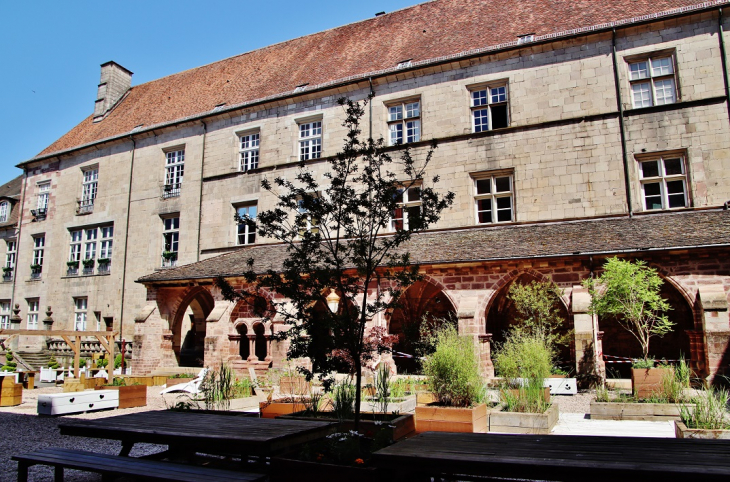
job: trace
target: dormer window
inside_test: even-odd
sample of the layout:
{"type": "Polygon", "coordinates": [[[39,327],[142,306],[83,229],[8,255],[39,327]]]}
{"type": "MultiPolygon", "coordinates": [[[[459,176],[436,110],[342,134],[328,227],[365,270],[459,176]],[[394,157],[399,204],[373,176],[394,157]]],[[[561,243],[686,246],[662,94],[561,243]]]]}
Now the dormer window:
{"type": "Polygon", "coordinates": [[[9,217],[10,210],[10,206],[9,202],[5,201],[1,201],[3,202],[0,202],[0,223],[4,223],[8,221],[9,217]]]}

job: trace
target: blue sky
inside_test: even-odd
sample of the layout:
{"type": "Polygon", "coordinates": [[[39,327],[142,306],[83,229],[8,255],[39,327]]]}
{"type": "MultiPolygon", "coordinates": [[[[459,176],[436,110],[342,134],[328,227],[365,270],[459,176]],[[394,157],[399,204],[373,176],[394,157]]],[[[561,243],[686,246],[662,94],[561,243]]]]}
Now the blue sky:
{"type": "Polygon", "coordinates": [[[113,60],[134,72],[132,83],[136,85],[171,74],[289,39],[369,18],[379,11],[389,12],[419,3],[424,0],[371,0],[367,2],[353,2],[345,0],[319,0],[307,2],[284,0],[250,1],[217,0],[197,1],[181,0],[73,1],[22,1],[0,0],[0,185],[23,172],[13,166],[31,158],[92,113],[100,75],[100,64],[113,60]]]}

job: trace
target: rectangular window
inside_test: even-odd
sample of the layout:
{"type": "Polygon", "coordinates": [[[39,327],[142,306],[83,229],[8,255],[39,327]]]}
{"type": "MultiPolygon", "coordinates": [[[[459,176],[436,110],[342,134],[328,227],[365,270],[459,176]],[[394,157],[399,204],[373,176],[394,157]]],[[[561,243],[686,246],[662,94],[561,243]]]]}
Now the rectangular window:
{"type": "Polygon", "coordinates": [[[513,181],[511,175],[499,174],[490,176],[481,174],[476,176],[474,180],[475,186],[475,195],[476,217],[478,224],[490,224],[495,223],[510,222],[514,220],[513,203],[513,181]]]}
{"type": "Polygon", "coordinates": [[[9,202],[5,201],[1,201],[3,202],[0,202],[0,223],[4,223],[8,221],[9,217],[10,210],[10,206],[9,202]]]}
{"type": "Polygon", "coordinates": [[[165,183],[163,194],[163,198],[175,197],[180,195],[181,186],[183,181],[185,150],[166,152],[166,160],[165,183]]]}
{"type": "Polygon", "coordinates": [[[83,170],[83,175],[82,194],[81,198],[78,202],[77,214],[84,214],[93,212],[94,202],[97,195],[98,175],[98,169],[83,170]]]}
{"type": "Polygon", "coordinates": [[[49,197],[51,185],[50,181],[37,184],[38,188],[37,209],[46,212],[49,202],[49,197]]]}
{"type": "Polygon", "coordinates": [[[507,127],[509,126],[508,113],[508,99],[507,84],[501,84],[477,89],[471,91],[471,100],[472,122],[473,132],[477,133],[489,130],[507,127]]]}
{"type": "Polygon", "coordinates": [[[68,275],[73,275],[78,274],[79,265],[83,263],[83,274],[89,275],[94,273],[94,266],[98,265],[98,272],[108,272],[110,267],[112,246],[113,242],[113,226],[103,226],[83,229],[77,229],[70,231],[70,240],[68,270],[68,275]]]}
{"type": "Polygon", "coordinates": [[[642,195],[645,210],[675,209],[688,207],[688,201],[684,157],[680,155],[667,155],[655,159],[639,161],[640,178],[642,195]]]}
{"type": "Polygon", "coordinates": [[[420,111],[420,101],[406,101],[395,104],[388,105],[388,115],[389,145],[396,145],[420,141],[421,128],[420,111]]]}
{"type": "Polygon", "coordinates": [[[391,218],[390,227],[391,231],[412,229],[417,227],[417,222],[420,217],[421,211],[421,190],[420,186],[413,186],[406,189],[402,189],[398,191],[396,202],[398,203],[398,207],[393,212],[391,218]]]}
{"type": "MultiPolygon", "coordinates": [[[[305,204],[305,200],[301,199],[298,202],[298,218],[297,222],[299,226],[299,235],[300,237],[304,236],[305,232],[310,232],[314,234],[319,233],[319,219],[311,214],[309,209],[305,204]]],[[[317,202],[319,198],[319,192],[318,194],[311,198],[311,202],[317,202]]]]}
{"type": "Polygon", "coordinates": [[[31,269],[31,278],[40,278],[41,275],[44,257],[45,239],[45,235],[38,236],[33,236],[33,253],[31,269]]]}
{"type": "Polygon", "coordinates": [[[164,249],[162,255],[162,267],[169,267],[176,266],[177,262],[179,247],[179,235],[180,217],[163,218],[163,243],[164,249]]]}
{"type": "Polygon", "coordinates": [[[109,226],[100,228],[101,235],[99,255],[99,260],[106,259],[111,260],[112,255],[113,239],[113,233],[114,229],[113,226],[109,226]]]}
{"type": "Polygon", "coordinates": [[[240,157],[239,170],[244,172],[258,168],[259,158],[260,133],[253,133],[239,136],[240,146],[240,157]]]}
{"type": "Polygon", "coordinates": [[[320,158],[322,150],[322,122],[319,121],[299,124],[299,147],[300,153],[299,160],[303,161],[320,158]]]}
{"type": "Polygon", "coordinates": [[[0,329],[10,329],[10,301],[0,301],[0,329]]]}
{"type": "Polygon", "coordinates": [[[254,205],[241,206],[237,208],[238,225],[237,226],[237,245],[247,245],[255,243],[256,235],[256,226],[257,204],[252,204],[254,205]]]}
{"type": "Polygon", "coordinates": [[[6,258],[5,267],[11,269],[15,267],[17,247],[17,242],[14,240],[6,241],[6,258]]]}
{"type": "Polygon", "coordinates": [[[27,318],[27,330],[38,330],[38,321],[39,303],[39,299],[26,299],[28,305],[27,318]]]}
{"type": "Polygon", "coordinates": [[[79,262],[81,259],[81,247],[83,231],[81,230],[71,231],[71,238],[70,249],[69,262],[79,262]]]}
{"type": "Polygon", "coordinates": [[[75,307],[74,312],[74,331],[86,331],[87,325],[87,309],[88,299],[85,297],[80,297],[78,298],[74,298],[74,303],[75,307]]]}
{"type": "Polygon", "coordinates": [[[638,61],[628,63],[629,71],[629,79],[631,87],[633,104],[634,108],[647,107],[655,105],[671,104],[677,102],[675,69],[673,55],[654,56],[638,61]]]}

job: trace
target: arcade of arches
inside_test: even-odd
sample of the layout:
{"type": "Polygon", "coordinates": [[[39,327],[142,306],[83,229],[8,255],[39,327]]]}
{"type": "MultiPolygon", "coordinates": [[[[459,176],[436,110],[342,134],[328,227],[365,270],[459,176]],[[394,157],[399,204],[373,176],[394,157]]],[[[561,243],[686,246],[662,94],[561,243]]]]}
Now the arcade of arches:
{"type": "MultiPolygon", "coordinates": [[[[572,330],[571,344],[563,348],[559,356],[561,366],[580,374],[608,372],[609,376],[627,377],[627,363],[615,363],[640,356],[639,344],[612,319],[597,319],[588,313],[590,297],[579,283],[591,274],[581,262],[566,260],[546,267],[515,263],[511,266],[503,264],[490,271],[488,265],[481,268],[482,275],[475,275],[477,268],[424,268],[426,277],[406,290],[400,307],[392,312],[377,315],[372,321],[373,325],[386,326],[391,334],[400,335],[392,361],[399,373],[413,373],[419,370],[417,358],[422,335],[444,319],[458,324],[460,333],[471,336],[479,348],[485,375],[494,375],[491,363],[491,350],[502,341],[514,318],[514,308],[508,297],[509,287],[516,282],[525,283],[539,279],[553,279],[565,293],[558,305],[565,322],[564,331],[572,330]]],[[[245,306],[225,301],[211,283],[205,286],[186,287],[165,285],[154,287],[154,295],[142,314],[136,318],[133,367],[141,374],[167,368],[194,366],[217,366],[223,361],[244,374],[251,367],[260,370],[285,367],[287,343],[273,340],[273,334],[286,328],[277,320],[264,324],[245,306]]],[[[662,338],[651,339],[650,354],[658,359],[676,360],[685,356],[698,376],[725,374],[730,363],[730,323],[727,310],[727,289],[713,277],[705,284],[691,283],[691,276],[669,275],[666,279],[661,292],[673,308],[668,315],[675,324],[674,331],[662,338]]]]}

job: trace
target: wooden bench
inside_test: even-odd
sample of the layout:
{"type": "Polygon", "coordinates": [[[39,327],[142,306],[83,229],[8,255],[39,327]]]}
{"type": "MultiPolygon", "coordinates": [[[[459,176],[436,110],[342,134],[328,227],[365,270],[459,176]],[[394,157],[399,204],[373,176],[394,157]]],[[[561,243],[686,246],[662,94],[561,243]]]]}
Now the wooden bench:
{"type": "Polygon", "coordinates": [[[170,481],[196,482],[203,481],[209,482],[238,481],[266,481],[267,475],[217,469],[137,458],[124,457],[74,450],[55,448],[48,448],[26,454],[13,456],[12,459],[18,461],[18,482],[28,482],[28,467],[39,464],[53,466],[55,470],[55,482],[63,481],[64,468],[85,471],[101,474],[104,481],[120,476],[129,476],[137,480],[170,481]]]}

